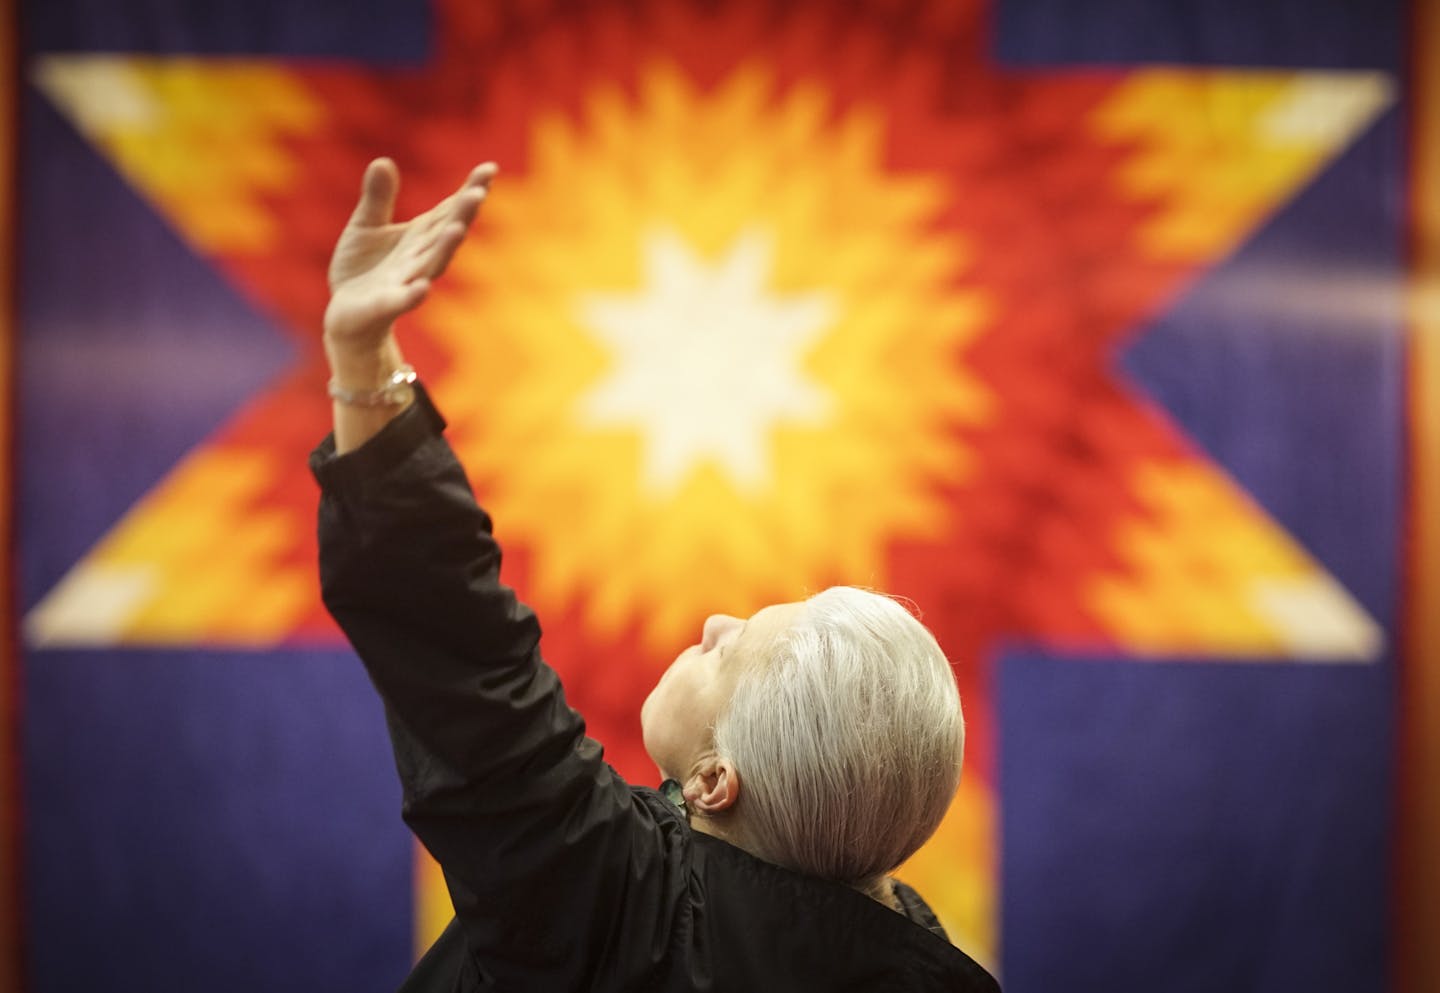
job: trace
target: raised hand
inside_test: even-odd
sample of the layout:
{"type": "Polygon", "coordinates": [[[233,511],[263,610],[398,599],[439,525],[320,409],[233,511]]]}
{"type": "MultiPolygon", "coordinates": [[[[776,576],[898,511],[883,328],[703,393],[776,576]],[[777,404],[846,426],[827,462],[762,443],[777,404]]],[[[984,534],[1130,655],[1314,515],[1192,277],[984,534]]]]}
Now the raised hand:
{"type": "Polygon", "coordinates": [[[329,269],[331,299],[323,321],[327,349],[360,352],[380,346],[395,319],[420,304],[461,243],[498,169],[492,162],[475,167],[458,190],[427,211],[401,224],[392,220],[399,183],[398,169],[390,159],[383,158],[372,161],[365,172],[360,200],[339,239],[329,269]]]}
{"type": "Polygon", "coordinates": [[[332,376],[334,431],[336,452],[343,454],[365,443],[408,406],[413,397],[407,389],[398,398],[386,393],[372,394],[384,398],[384,403],[358,403],[355,398],[386,386],[405,361],[391,328],[396,318],[420,304],[461,243],[498,169],[492,162],[477,166],[455,192],[427,211],[403,223],[394,223],[393,214],[399,183],[399,171],[392,161],[383,157],[370,163],[363,178],[361,198],[339,239],[329,269],[331,297],[324,319],[324,349],[332,376]]]}

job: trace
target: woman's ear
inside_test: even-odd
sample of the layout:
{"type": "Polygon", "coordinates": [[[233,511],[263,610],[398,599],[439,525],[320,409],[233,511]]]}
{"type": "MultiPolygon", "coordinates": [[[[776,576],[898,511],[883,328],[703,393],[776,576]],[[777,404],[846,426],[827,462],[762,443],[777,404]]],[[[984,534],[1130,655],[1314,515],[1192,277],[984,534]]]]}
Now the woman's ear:
{"type": "Polygon", "coordinates": [[[728,759],[711,757],[703,762],[695,771],[685,785],[683,795],[688,805],[697,812],[710,816],[720,813],[734,806],[740,795],[741,780],[738,772],[728,759]]]}

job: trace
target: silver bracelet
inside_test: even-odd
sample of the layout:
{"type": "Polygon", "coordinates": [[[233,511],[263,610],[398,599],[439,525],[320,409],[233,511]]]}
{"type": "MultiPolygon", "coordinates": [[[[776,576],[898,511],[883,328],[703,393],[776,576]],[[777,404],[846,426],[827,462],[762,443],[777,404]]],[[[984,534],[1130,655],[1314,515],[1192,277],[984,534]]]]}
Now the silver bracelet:
{"type": "Polygon", "coordinates": [[[370,391],[344,389],[333,377],[328,384],[328,393],[331,398],[343,404],[364,407],[375,407],[389,405],[402,405],[410,399],[410,388],[417,378],[417,374],[412,365],[405,363],[392,373],[385,384],[378,389],[370,391]]]}

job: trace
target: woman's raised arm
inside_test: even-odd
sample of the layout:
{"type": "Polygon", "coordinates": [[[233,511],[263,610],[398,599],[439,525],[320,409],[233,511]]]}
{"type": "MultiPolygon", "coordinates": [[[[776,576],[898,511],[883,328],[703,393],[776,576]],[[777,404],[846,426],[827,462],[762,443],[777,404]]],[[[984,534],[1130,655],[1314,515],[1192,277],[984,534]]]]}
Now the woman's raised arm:
{"type": "Polygon", "coordinates": [[[420,304],[464,237],[496,171],[493,165],[478,166],[454,194],[406,224],[391,222],[399,173],[382,158],[368,168],[359,205],[338,242],[330,272],[332,301],[326,313],[325,344],[333,375],[335,432],[312,453],[311,467],[321,486],[318,525],[322,600],[362,659],[383,700],[401,785],[404,819],[442,867],[459,920],[440,958],[478,983],[488,974],[499,989],[592,989],[594,977],[608,971],[618,987],[635,988],[656,962],[647,954],[612,957],[617,947],[666,950],[673,902],[661,894],[680,890],[684,822],[679,811],[652,790],[639,797],[608,765],[565,698],[556,673],[540,658],[540,622],[500,579],[501,552],[460,464],[442,434],[444,422],[419,383],[384,389],[403,361],[391,327],[395,318],[420,304]]]}

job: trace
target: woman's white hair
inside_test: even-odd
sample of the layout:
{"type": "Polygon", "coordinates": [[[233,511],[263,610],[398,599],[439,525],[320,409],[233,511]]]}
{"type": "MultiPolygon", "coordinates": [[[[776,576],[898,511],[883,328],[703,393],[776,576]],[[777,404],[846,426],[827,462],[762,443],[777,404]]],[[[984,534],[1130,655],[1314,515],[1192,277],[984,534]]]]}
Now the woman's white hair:
{"type": "Polygon", "coordinates": [[[949,663],[930,632],[899,603],[883,595],[849,587],[833,587],[808,599],[796,621],[748,666],[715,729],[716,752],[734,763],[742,782],[737,842],[765,860],[809,874],[871,890],[935,832],[952,799],[959,782],[964,732],[959,696],[949,663]]]}

